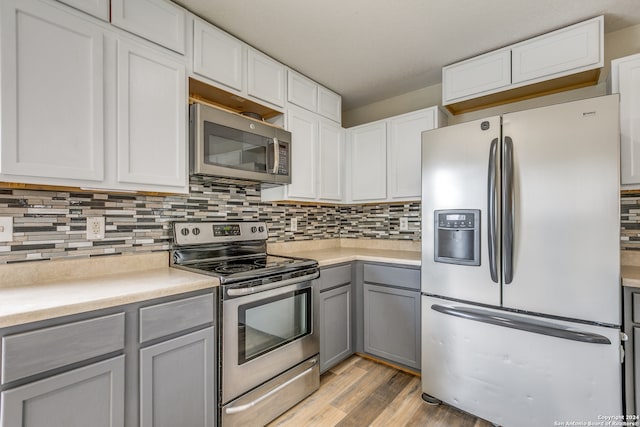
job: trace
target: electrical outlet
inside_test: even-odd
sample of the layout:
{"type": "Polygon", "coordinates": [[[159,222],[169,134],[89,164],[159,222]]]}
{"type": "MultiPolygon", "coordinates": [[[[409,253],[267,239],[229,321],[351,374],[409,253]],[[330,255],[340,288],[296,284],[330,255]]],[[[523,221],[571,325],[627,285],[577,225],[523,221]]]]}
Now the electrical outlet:
{"type": "Polygon", "coordinates": [[[13,240],[13,217],[0,217],[0,242],[9,242],[13,240]]]}
{"type": "Polygon", "coordinates": [[[105,218],[101,216],[94,217],[87,217],[86,230],[87,240],[99,240],[105,238],[105,218]]]}
{"type": "Polygon", "coordinates": [[[291,218],[290,223],[290,227],[292,232],[297,232],[297,218],[291,218]]]}
{"type": "Polygon", "coordinates": [[[408,217],[401,217],[400,220],[400,231],[408,231],[408,217]]]}

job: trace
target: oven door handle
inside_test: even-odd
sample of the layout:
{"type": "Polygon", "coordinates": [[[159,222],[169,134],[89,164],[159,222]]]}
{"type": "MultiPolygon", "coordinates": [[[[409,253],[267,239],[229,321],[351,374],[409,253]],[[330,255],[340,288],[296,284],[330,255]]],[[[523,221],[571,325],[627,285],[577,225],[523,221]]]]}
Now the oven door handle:
{"type": "Polygon", "coordinates": [[[318,271],[310,275],[306,275],[302,277],[297,277],[257,286],[242,288],[233,288],[226,290],[227,295],[232,297],[243,296],[254,294],[260,292],[285,286],[300,283],[316,279],[321,275],[318,271]]]}
{"type": "Polygon", "coordinates": [[[239,413],[249,409],[264,400],[272,396],[296,381],[309,374],[314,370],[314,366],[317,362],[317,359],[312,359],[308,361],[312,366],[304,371],[283,383],[254,400],[248,403],[234,407],[229,407],[225,409],[226,414],[230,414],[228,415],[239,413]]]}

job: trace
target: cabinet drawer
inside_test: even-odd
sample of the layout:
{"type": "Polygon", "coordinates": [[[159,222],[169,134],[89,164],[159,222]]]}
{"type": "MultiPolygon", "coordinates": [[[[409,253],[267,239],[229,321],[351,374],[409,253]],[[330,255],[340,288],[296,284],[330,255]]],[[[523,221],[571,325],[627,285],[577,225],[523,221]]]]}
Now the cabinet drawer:
{"type": "Polygon", "coordinates": [[[152,339],[158,338],[212,322],[214,318],[214,299],[212,293],[146,307],[140,309],[140,342],[142,343],[152,339]]]}
{"type": "Polygon", "coordinates": [[[321,291],[351,282],[351,264],[323,269],[321,271],[320,281],[321,281],[320,287],[320,291],[321,291]]]}
{"type": "Polygon", "coordinates": [[[32,331],[3,337],[2,342],[2,371],[1,380],[3,384],[15,380],[64,366],[123,349],[124,345],[124,327],[125,317],[124,313],[116,314],[32,331]]]}
{"type": "Polygon", "coordinates": [[[364,282],[383,284],[412,289],[420,290],[420,270],[398,267],[376,265],[364,264],[364,282]]]}

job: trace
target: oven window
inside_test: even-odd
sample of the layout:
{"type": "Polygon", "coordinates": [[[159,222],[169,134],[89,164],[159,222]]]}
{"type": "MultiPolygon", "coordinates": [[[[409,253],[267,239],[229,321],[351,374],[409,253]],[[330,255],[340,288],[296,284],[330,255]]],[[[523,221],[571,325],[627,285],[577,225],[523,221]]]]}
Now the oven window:
{"type": "Polygon", "coordinates": [[[270,145],[272,148],[273,139],[205,121],[204,126],[205,141],[204,154],[204,160],[207,164],[232,168],[249,171],[266,173],[271,155],[270,145]]]}
{"type": "Polygon", "coordinates": [[[239,365],[311,333],[312,329],[311,320],[311,288],[293,291],[280,295],[240,306],[238,314],[238,361],[239,365]]]}

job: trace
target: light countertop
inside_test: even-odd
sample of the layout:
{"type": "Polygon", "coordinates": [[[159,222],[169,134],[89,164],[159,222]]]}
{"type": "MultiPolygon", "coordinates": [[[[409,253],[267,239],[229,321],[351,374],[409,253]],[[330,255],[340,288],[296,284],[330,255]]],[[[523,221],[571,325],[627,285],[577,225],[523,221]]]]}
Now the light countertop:
{"type": "MultiPolygon", "coordinates": [[[[61,260],[42,262],[31,262],[0,265],[0,327],[6,327],[122,305],[219,286],[219,279],[169,267],[169,252],[156,252],[151,253],[72,260],[61,260]]],[[[323,266],[354,261],[366,261],[421,266],[421,259],[419,242],[364,239],[329,239],[323,240],[269,244],[269,253],[316,259],[323,266]]]]}
{"type": "Polygon", "coordinates": [[[421,266],[421,253],[419,249],[419,242],[405,241],[381,241],[369,239],[326,239],[328,240],[305,241],[271,244],[268,248],[269,253],[316,259],[321,267],[354,261],[364,261],[390,263],[414,266],[421,266]]]}
{"type": "Polygon", "coordinates": [[[640,266],[621,265],[621,269],[622,283],[623,286],[640,288],[640,266]]]}
{"type": "Polygon", "coordinates": [[[169,267],[168,252],[77,260],[55,261],[0,265],[0,327],[6,327],[68,315],[75,314],[213,287],[219,285],[219,281],[212,277],[193,273],[169,267]]]}

